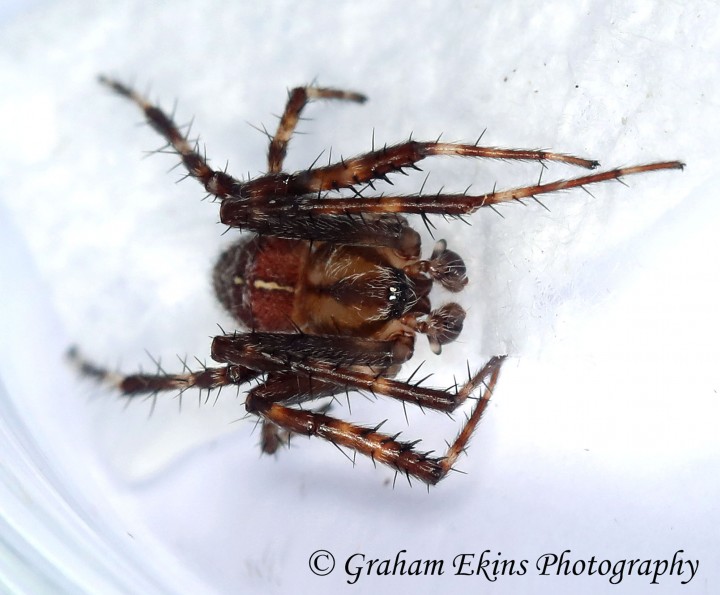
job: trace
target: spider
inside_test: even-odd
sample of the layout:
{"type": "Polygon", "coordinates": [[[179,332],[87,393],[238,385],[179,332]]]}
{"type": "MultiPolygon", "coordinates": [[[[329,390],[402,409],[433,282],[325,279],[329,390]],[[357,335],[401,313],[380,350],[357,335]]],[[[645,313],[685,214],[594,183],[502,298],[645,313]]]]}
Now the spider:
{"type": "Polygon", "coordinates": [[[466,312],[454,302],[432,310],[429,295],[435,282],[453,293],[461,291],[468,281],[464,261],[440,239],[428,259],[421,259],[421,238],[403,215],[419,214],[425,223],[431,214],[460,218],[478,209],[650,171],[683,168],[682,162],[671,161],[621,168],[568,179],[477,195],[455,194],[367,195],[377,181],[391,182],[387,175],[420,168],[415,164],[426,157],[442,155],[498,159],[560,162],[592,170],[600,165],[595,161],[547,151],[492,148],[473,144],[410,140],[324,166],[291,173],[282,170],[287,148],[306,103],[318,99],[365,103],[366,97],[360,93],[313,86],[293,88],[274,136],[269,136],[268,173],[244,182],[213,168],[167,114],[124,83],[101,76],[100,82],[141,108],[149,125],[164,138],[187,170],[220,204],[220,220],[229,227],[251,232],[221,254],[212,275],[217,298],[245,331],[218,335],[212,341],[211,358],[222,365],[173,375],[165,373],[120,375],[85,360],[73,348],[70,355],[83,374],[111,383],[125,396],[152,395],[168,390],[211,389],[257,381],[247,392],[244,408],[261,422],[261,450],[272,454],[294,434],[316,436],[394,468],[397,472],[432,485],[446,477],[467,445],[495,389],[505,356],[495,356],[461,386],[443,390],[395,379],[402,365],[412,357],[417,333],[425,334],[434,353],[460,335],[466,312]],[[405,442],[381,432],[379,427],[363,427],[328,415],[326,409],[303,409],[301,404],[351,390],[368,392],[433,410],[451,413],[472,397],[477,401],[457,437],[442,456],[416,449],[417,442],[405,442]]]}

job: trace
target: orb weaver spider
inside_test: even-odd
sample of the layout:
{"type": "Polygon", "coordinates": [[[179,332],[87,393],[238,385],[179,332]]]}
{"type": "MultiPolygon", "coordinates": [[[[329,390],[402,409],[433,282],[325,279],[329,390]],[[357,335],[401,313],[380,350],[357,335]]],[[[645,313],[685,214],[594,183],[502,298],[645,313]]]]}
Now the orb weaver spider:
{"type": "Polygon", "coordinates": [[[275,134],[270,137],[267,173],[244,182],[213,168],[167,114],[123,83],[101,76],[100,82],[140,107],[151,127],[165,139],[187,170],[220,204],[220,221],[229,227],[250,232],[221,254],[212,277],[217,298],[244,330],[214,337],[210,354],[221,366],[175,374],[167,373],[119,375],[85,360],[73,349],[70,354],[84,374],[112,383],[125,395],[132,396],[191,388],[212,389],[258,381],[247,393],[245,409],[261,421],[261,450],[272,454],[294,434],[314,435],[393,467],[398,472],[434,485],[449,474],[478,424],[497,383],[504,356],[494,356],[462,385],[445,391],[395,379],[402,365],[413,356],[416,333],[425,334],[435,354],[460,335],[466,311],[454,302],[432,310],[429,295],[435,282],[451,292],[460,292],[468,282],[464,260],[440,239],[428,259],[421,259],[421,238],[403,215],[438,215],[460,218],[482,208],[651,171],[683,168],[680,161],[658,162],[477,195],[449,194],[369,195],[376,181],[390,182],[388,175],[416,168],[419,161],[432,155],[563,163],[594,170],[599,162],[549,151],[492,148],[473,144],[410,140],[330,164],[292,173],[282,170],[287,148],[305,105],[316,98],[364,103],[367,97],[359,93],[312,86],[293,88],[275,134]],[[416,449],[417,442],[406,442],[380,431],[380,426],[364,427],[329,416],[325,410],[300,409],[299,405],[350,390],[366,391],[436,411],[453,412],[475,394],[476,403],[457,437],[441,457],[416,449]]]}

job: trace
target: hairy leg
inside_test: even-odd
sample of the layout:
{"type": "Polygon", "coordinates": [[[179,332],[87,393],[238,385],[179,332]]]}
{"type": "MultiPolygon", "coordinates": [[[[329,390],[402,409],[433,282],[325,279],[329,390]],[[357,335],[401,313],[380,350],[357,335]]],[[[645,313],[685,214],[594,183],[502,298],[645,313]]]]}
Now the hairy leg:
{"type": "Polygon", "coordinates": [[[152,394],[165,391],[177,390],[183,391],[189,388],[197,388],[203,390],[210,390],[230,385],[237,385],[245,383],[259,376],[261,372],[237,365],[208,368],[197,371],[192,371],[180,374],[168,374],[161,371],[155,374],[146,374],[142,373],[125,375],[94,364],[80,355],[77,349],[71,348],[67,354],[69,359],[79,370],[82,375],[110,385],[118,390],[124,395],[128,397],[152,394]]]}
{"type": "MultiPolygon", "coordinates": [[[[411,195],[398,196],[386,195],[370,197],[361,196],[349,197],[336,197],[309,195],[297,198],[292,210],[285,204],[269,205],[265,210],[265,216],[277,216],[292,211],[296,217],[308,214],[317,217],[340,215],[348,216],[374,213],[434,214],[454,216],[470,214],[480,208],[575,188],[583,188],[590,185],[610,180],[619,180],[627,176],[661,170],[682,169],[684,164],[678,161],[668,161],[615,169],[570,179],[538,184],[502,191],[494,191],[480,195],[459,194],[411,195]]],[[[221,211],[228,217],[232,216],[232,203],[227,203],[221,211]]]]}
{"type": "Polygon", "coordinates": [[[380,426],[369,428],[356,425],[320,413],[287,407],[265,397],[266,385],[260,385],[251,390],[246,401],[246,409],[290,433],[321,437],[340,447],[345,447],[369,457],[374,461],[389,465],[409,478],[414,477],[432,486],[444,478],[453,467],[458,457],[465,449],[486,408],[496,384],[503,358],[497,357],[491,359],[476,376],[478,383],[487,387],[480,396],[470,416],[465,423],[456,439],[442,457],[433,457],[428,453],[419,452],[415,447],[417,442],[410,443],[398,441],[396,436],[391,436],[378,432],[380,426]]]}
{"type": "Polygon", "coordinates": [[[119,94],[135,103],[144,113],[147,121],[152,128],[164,138],[180,157],[184,166],[190,175],[198,180],[205,188],[208,193],[222,199],[226,196],[237,193],[241,185],[239,181],[224,172],[212,169],[208,164],[204,156],[199,153],[197,146],[192,146],[178,128],[171,118],[158,107],[150,103],[133,89],[115,80],[100,75],[100,82],[119,94]]]}
{"type": "Polygon", "coordinates": [[[287,151],[287,146],[297,125],[302,111],[309,101],[313,99],[334,99],[364,103],[367,99],[365,95],[355,92],[326,88],[309,86],[294,88],[289,94],[288,100],[283,114],[278,125],[277,131],[271,140],[268,152],[268,173],[277,173],[281,171],[287,151]]]}

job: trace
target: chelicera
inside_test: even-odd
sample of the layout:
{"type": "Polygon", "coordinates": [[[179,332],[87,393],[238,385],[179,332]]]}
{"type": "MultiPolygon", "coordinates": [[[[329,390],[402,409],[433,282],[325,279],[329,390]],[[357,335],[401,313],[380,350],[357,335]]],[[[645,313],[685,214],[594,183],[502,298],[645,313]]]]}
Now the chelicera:
{"type": "Polygon", "coordinates": [[[101,82],[142,109],[147,120],[179,156],[188,173],[220,202],[220,219],[227,226],[251,232],[221,254],[213,274],[216,297],[244,330],[217,336],[212,340],[211,355],[221,366],[176,374],[116,374],[72,354],[84,374],[113,383],[124,395],[133,396],[190,388],[211,389],[255,382],[244,400],[247,412],[261,419],[261,449],[273,454],[292,434],[314,435],[388,465],[407,476],[433,485],[448,475],[475,430],[495,388],[504,356],[493,357],[461,386],[445,391],[395,379],[402,365],[412,358],[417,333],[425,335],[436,354],[461,333],[466,312],[455,302],[433,309],[429,297],[434,283],[457,293],[468,283],[463,259],[440,240],[427,260],[421,257],[421,238],[403,215],[463,217],[481,208],[650,171],[682,168],[682,162],[670,161],[616,169],[563,180],[477,195],[449,194],[373,195],[367,190],[390,175],[413,167],[425,157],[440,155],[563,163],[595,170],[597,161],[545,151],[491,148],[472,144],[408,141],[324,166],[288,174],[282,168],[288,145],[306,103],[314,99],[332,99],[363,103],[366,97],[358,93],[310,86],[292,89],[275,135],[270,138],[267,174],[244,182],[223,171],[214,170],[168,115],[123,83],[103,77],[101,82]],[[417,450],[415,442],[404,442],[373,427],[364,427],[332,417],[324,410],[302,409],[304,403],[352,390],[366,391],[437,411],[452,412],[473,396],[476,402],[456,439],[442,456],[417,450]]]}

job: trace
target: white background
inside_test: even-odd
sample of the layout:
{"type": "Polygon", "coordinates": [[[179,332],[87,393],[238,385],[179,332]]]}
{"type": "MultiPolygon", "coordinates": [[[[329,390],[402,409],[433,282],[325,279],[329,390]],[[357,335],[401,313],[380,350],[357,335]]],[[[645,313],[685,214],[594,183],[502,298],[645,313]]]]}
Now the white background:
{"type": "MultiPolygon", "coordinates": [[[[718,9],[712,2],[380,2],[45,2],[7,15],[0,39],[0,278],[4,306],[0,314],[0,378],[7,397],[3,406],[5,467],[32,451],[23,480],[5,480],[3,516],[6,547],[0,566],[7,588],[101,592],[334,592],[353,589],[511,593],[714,593],[720,586],[717,564],[720,479],[717,224],[718,9]],[[604,168],[677,158],[687,162],[686,171],[660,172],[596,187],[543,198],[544,205],[515,206],[474,214],[471,226],[436,219],[437,233],[466,258],[471,283],[460,299],[469,312],[463,336],[436,358],[420,337],[416,356],[441,387],[498,352],[510,354],[491,406],[457,473],[432,490],[400,482],[392,489],[393,472],[360,459],[355,467],[328,444],[301,439],[275,459],[259,456],[252,420],[243,420],[242,395],[185,395],[181,413],[173,394],[159,401],[151,416],[149,401],[126,404],[105,389],[77,378],[62,358],[71,343],[101,363],[128,371],[154,366],[145,350],[171,371],[181,370],[176,355],[209,359],[209,337],[233,324],[214,302],[209,277],[216,253],[237,236],[217,224],[217,209],[190,180],[176,185],[172,156],[140,157],[161,145],[135,109],[94,82],[100,72],[131,82],[169,110],[177,98],[179,122],[193,121],[212,162],[239,176],[257,176],[265,167],[266,139],[248,124],[274,129],[289,87],[312,81],[368,93],[367,105],[312,104],[291,147],[286,167],[300,170],[324,150],[348,156],[369,149],[373,130],[377,143],[414,138],[474,141],[486,127],[483,142],[500,147],[546,148],[598,159],[604,168]],[[701,564],[697,577],[680,589],[681,577],[627,577],[613,588],[606,577],[541,577],[533,567],[539,555],[570,549],[570,559],[669,559],[677,551],[701,564]],[[444,559],[444,577],[366,576],[350,588],[342,566],[351,554],[392,559],[402,549],[406,559],[444,559]],[[496,580],[453,576],[453,556],[489,550],[493,559],[528,560],[528,573],[496,580]],[[338,565],[330,577],[315,577],[307,566],[311,553],[322,548],[334,553],[338,565]],[[12,533],[37,555],[13,558],[6,542],[12,533]]],[[[420,164],[430,175],[425,190],[485,190],[536,182],[539,165],[437,159],[420,164]]],[[[389,418],[386,428],[438,449],[456,433],[459,421],[409,410],[409,427],[400,404],[352,397],[352,420],[370,424],[389,418]]],[[[395,191],[417,191],[425,177],[421,174],[397,180],[395,191]]],[[[584,173],[552,164],[543,180],[584,173]]],[[[333,414],[350,416],[344,403],[333,414]]],[[[433,242],[423,229],[426,253],[433,242]]],[[[434,303],[450,299],[438,290],[434,303]]]]}

